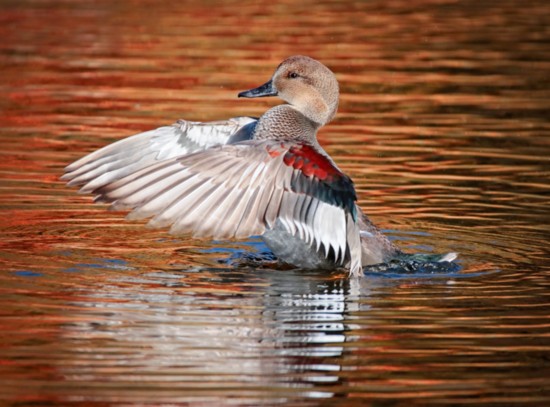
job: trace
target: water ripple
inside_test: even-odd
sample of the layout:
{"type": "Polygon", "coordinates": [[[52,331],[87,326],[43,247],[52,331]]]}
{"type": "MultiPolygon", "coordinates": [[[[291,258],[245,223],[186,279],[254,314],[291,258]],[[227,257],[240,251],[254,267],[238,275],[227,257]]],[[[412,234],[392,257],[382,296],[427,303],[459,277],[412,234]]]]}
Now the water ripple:
{"type": "Polygon", "coordinates": [[[504,0],[494,4],[446,0],[345,2],[311,1],[186,3],[176,2],[62,2],[26,0],[0,3],[0,139],[2,143],[0,166],[0,291],[1,327],[0,400],[10,405],[287,405],[548,405],[549,305],[548,259],[549,123],[549,2],[504,0]],[[407,253],[459,253],[458,261],[450,264],[396,263],[368,269],[365,278],[348,280],[345,273],[275,268],[260,242],[213,242],[174,236],[123,220],[123,214],[105,211],[57,180],[63,167],[80,156],[120,138],[183,118],[194,120],[212,120],[245,114],[258,115],[274,104],[275,100],[236,101],[236,93],[266,80],[280,60],[298,52],[323,60],[338,75],[342,95],[337,118],[319,132],[320,143],[355,183],[361,208],[407,253]]]}

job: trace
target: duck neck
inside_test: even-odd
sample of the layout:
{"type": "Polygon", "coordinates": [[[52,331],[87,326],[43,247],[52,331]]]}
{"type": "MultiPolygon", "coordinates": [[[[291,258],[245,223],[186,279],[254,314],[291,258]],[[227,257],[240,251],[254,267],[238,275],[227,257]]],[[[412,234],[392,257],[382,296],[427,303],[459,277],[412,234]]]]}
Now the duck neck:
{"type": "Polygon", "coordinates": [[[308,92],[304,92],[299,95],[294,97],[291,104],[305,116],[313,122],[318,123],[319,127],[325,125],[333,119],[336,113],[338,106],[338,93],[337,91],[333,97],[329,91],[323,92],[327,95],[323,97],[319,91],[310,89],[308,92]]]}
{"type": "Polygon", "coordinates": [[[312,144],[316,142],[316,134],[322,124],[316,122],[307,117],[291,105],[279,105],[270,109],[260,117],[255,129],[254,135],[254,139],[275,139],[307,142],[312,144]]]}

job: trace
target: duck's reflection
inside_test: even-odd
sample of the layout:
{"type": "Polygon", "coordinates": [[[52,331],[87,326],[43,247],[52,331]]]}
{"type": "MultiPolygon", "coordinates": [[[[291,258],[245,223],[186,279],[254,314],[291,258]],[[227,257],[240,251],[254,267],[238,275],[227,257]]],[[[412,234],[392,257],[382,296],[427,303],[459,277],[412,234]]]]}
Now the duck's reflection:
{"type": "Polygon", "coordinates": [[[208,391],[219,392],[224,389],[236,397],[280,397],[284,389],[292,388],[294,396],[308,399],[332,397],[332,388],[337,382],[348,329],[346,317],[352,303],[347,300],[357,288],[352,287],[347,279],[320,273],[298,271],[234,271],[209,269],[198,272],[161,272],[123,278],[98,287],[92,292],[87,292],[77,304],[79,322],[68,326],[66,332],[71,348],[71,359],[62,370],[66,380],[121,383],[120,396],[133,391],[128,383],[146,383],[151,397],[168,382],[174,384],[171,390],[183,392],[183,399],[208,391]]]}

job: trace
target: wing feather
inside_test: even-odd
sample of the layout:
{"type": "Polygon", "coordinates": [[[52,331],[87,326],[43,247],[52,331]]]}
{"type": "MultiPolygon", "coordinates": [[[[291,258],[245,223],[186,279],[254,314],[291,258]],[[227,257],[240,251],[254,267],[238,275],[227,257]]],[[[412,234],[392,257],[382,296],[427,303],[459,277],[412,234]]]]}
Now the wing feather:
{"type": "Polygon", "coordinates": [[[204,150],[214,146],[229,143],[234,139],[243,140],[251,138],[254,124],[258,120],[248,117],[236,117],[224,121],[208,122],[203,123],[181,120],[170,126],[166,126],[134,135],[118,141],[89,154],[66,167],[65,172],[61,179],[67,181],[69,185],[82,186],[81,193],[88,193],[135,173],[158,162],[204,150]]]}
{"type": "MultiPolygon", "coordinates": [[[[179,203],[181,199],[188,195],[188,191],[192,191],[200,185],[202,181],[198,175],[190,172],[185,172],[187,173],[179,174],[180,178],[176,181],[170,187],[163,190],[158,195],[150,195],[148,200],[144,201],[142,205],[138,206],[129,214],[128,218],[133,220],[140,219],[144,219],[156,215],[151,221],[149,226],[161,227],[168,226],[171,222],[171,217],[167,216],[165,212],[169,210],[175,205],[179,203]]],[[[114,205],[120,204],[116,201],[114,205]]],[[[142,190],[146,193],[148,191],[142,190]]]]}
{"type": "Polygon", "coordinates": [[[301,220],[301,223],[304,229],[305,235],[303,239],[306,243],[311,244],[313,241],[314,236],[312,228],[310,224],[308,224],[307,219],[308,212],[312,209],[312,205],[313,199],[307,195],[303,195],[304,201],[300,209],[300,211],[297,215],[297,218],[301,220]]]}
{"type": "Polygon", "coordinates": [[[346,216],[347,238],[349,254],[349,261],[347,265],[350,270],[350,274],[355,277],[359,277],[362,272],[362,251],[360,233],[360,229],[359,225],[355,220],[352,214],[348,213],[346,216]]]}
{"type": "Polygon", "coordinates": [[[122,186],[111,192],[111,197],[120,200],[114,205],[120,208],[123,203],[125,207],[134,208],[150,201],[150,196],[161,197],[166,197],[172,194],[172,190],[182,183],[186,181],[194,175],[187,173],[183,174],[177,169],[163,171],[158,177],[147,180],[142,184],[139,179],[126,186],[122,186]]]}
{"type": "Polygon", "coordinates": [[[68,179],[67,175],[71,176],[68,186],[87,184],[85,190],[91,190],[95,189],[95,185],[103,185],[115,180],[114,174],[116,173],[117,166],[126,167],[125,172],[129,174],[139,170],[142,166],[142,160],[151,160],[153,153],[144,154],[137,160],[133,157],[140,148],[134,148],[127,152],[127,154],[123,153],[109,154],[94,161],[87,162],[69,174],[65,174],[61,179],[68,179]]]}
{"type": "Polygon", "coordinates": [[[264,232],[265,226],[259,223],[257,216],[258,209],[256,205],[260,191],[260,188],[251,188],[246,191],[250,191],[250,193],[246,200],[245,208],[242,211],[242,216],[236,229],[235,236],[237,238],[245,238],[256,234],[260,234],[264,232]]]}
{"type": "Polygon", "coordinates": [[[169,233],[176,234],[182,234],[191,232],[195,235],[200,235],[200,226],[199,222],[205,214],[199,212],[198,208],[207,202],[207,199],[218,186],[208,180],[200,185],[188,195],[186,195],[174,204],[170,209],[172,213],[164,214],[168,223],[173,223],[169,233]],[[169,216],[174,212],[176,216],[169,216]]]}
{"type": "MultiPolygon", "coordinates": [[[[270,140],[258,141],[254,140],[216,147],[189,155],[170,159],[150,166],[95,190],[99,194],[98,200],[112,202],[116,209],[123,208],[134,209],[129,215],[130,219],[152,218],[148,224],[153,227],[171,226],[170,232],[176,234],[190,233],[198,237],[212,236],[218,239],[239,238],[262,234],[279,222],[289,233],[298,237],[337,264],[348,263],[355,274],[361,259],[359,231],[353,214],[346,205],[350,200],[355,203],[355,193],[351,181],[337,179],[332,183],[292,165],[293,161],[286,159],[294,144],[270,140]]],[[[313,157],[314,161],[326,166],[321,157],[313,157]]]]}
{"type": "Polygon", "coordinates": [[[166,161],[157,164],[157,165],[148,167],[127,176],[120,180],[115,181],[94,190],[90,192],[96,194],[100,197],[96,199],[101,202],[102,197],[110,196],[106,202],[111,202],[120,197],[127,195],[156,181],[164,176],[168,176],[170,171],[177,172],[178,168],[174,168],[171,162],[166,161]]]}
{"type": "Polygon", "coordinates": [[[219,185],[217,185],[209,180],[204,181],[206,182],[198,183],[188,194],[187,191],[183,192],[177,200],[166,210],[161,215],[167,224],[172,223],[171,233],[178,234],[186,233],[190,231],[194,233],[197,231],[196,227],[201,227],[197,223],[201,221],[205,214],[200,212],[198,208],[207,201],[207,199],[219,185]]]}
{"type": "Polygon", "coordinates": [[[226,202],[230,195],[231,191],[230,191],[220,187],[215,191],[209,199],[211,202],[210,208],[208,210],[208,216],[203,216],[203,222],[201,228],[201,236],[208,237],[206,236],[211,236],[215,239],[219,239],[219,236],[217,235],[218,225],[224,221],[224,215],[229,208],[226,202]]]}
{"type": "Polygon", "coordinates": [[[279,213],[279,208],[281,207],[282,199],[285,191],[279,188],[274,188],[266,208],[264,216],[264,221],[266,225],[270,229],[274,227],[279,213]]]}
{"type": "Polygon", "coordinates": [[[306,229],[307,227],[303,221],[303,217],[301,215],[303,206],[306,206],[307,196],[303,194],[297,194],[296,202],[293,209],[292,219],[294,219],[297,227],[298,234],[300,238],[308,243],[308,239],[307,236],[308,234],[306,229]]]}

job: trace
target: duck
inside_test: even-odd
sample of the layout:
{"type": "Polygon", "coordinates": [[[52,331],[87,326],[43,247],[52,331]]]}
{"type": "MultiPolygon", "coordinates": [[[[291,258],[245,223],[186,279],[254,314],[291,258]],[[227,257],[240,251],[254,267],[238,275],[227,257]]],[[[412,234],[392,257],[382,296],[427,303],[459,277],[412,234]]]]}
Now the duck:
{"type": "MultiPolygon", "coordinates": [[[[110,204],[110,209],[128,211],[127,220],[149,219],[148,226],[159,228],[169,227],[172,234],[219,240],[248,238],[257,235],[261,236],[267,246],[280,261],[296,267],[308,269],[346,268],[352,277],[362,276],[364,266],[388,262],[405,254],[373,224],[357,203],[357,195],[352,179],[341,170],[317,140],[317,131],[335,117],[339,102],[339,85],[335,75],[327,66],[309,56],[297,55],[283,60],[265,84],[238,94],[239,98],[279,97],[285,103],[272,107],[258,118],[242,116],[214,122],[196,122],[184,120],[125,138],[91,153],[67,166],[61,179],[71,186],[80,186],[80,193],[95,195],[94,202],[110,204]]],[[[452,260],[452,253],[437,260],[452,260]]]]}

